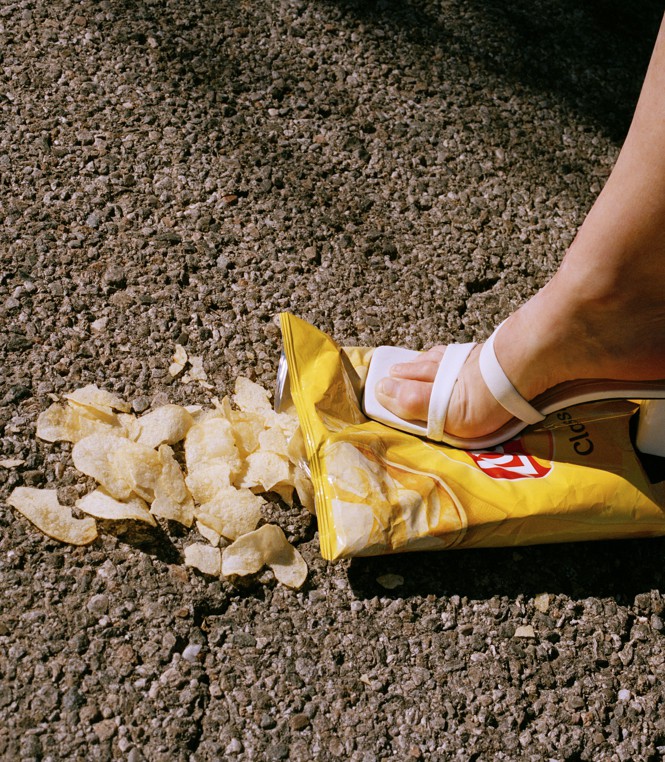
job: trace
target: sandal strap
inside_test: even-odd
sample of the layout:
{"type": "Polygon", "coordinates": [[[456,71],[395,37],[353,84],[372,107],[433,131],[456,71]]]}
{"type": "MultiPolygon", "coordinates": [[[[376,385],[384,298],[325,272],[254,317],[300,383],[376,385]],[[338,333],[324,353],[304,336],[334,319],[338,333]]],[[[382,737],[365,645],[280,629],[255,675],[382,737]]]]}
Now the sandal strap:
{"type": "Polygon", "coordinates": [[[481,348],[479,359],[479,369],[486,385],[499,404],[516,418],[528,424],[535,424],[541,422],[546,417],[519,394],[504,372],[496,356],[494,348],[494,339],[499,329],[503,323],[501,323],[481,348]]]}
{"type": "Polygon", "coordinates": [[[447,346],[438,368],[433,384],[428,411],[427,432],[427,437],[434,441],[442,441],[444,434],[445,424],[449,405],[455,383],[462,368],[475,343],[468,343],[464,344],[451,344],[447,346]]]}

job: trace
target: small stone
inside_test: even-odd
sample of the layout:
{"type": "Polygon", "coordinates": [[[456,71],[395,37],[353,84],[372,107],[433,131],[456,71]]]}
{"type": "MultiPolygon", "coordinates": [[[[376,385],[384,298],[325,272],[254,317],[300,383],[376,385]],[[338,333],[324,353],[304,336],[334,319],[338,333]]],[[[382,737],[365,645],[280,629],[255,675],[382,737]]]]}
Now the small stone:
{"type": "Polygon", "coordinates": [[[630,690],[626,689],[621,689],[618,693],[617,697],[619,701],[629,701],[631,697],[631,693],[630,690]]]}
{"type": "Polygon", "coordinates": [[[101,741],[107,740],[113,737],[117,728],[115,721],[112,719],[106,719],[95,723],[92,727],[93,731],[101,741]]]}
{"type": "Polygon", "coordinates": [[[421,749],[417,746],[412,746],[409,750],[408,754],[410,758],[418,760],[422,759],[423,755],[421,749]]]}
{"type": "Polygon", "coordinates": [[[114,288],[124,288],[127,282],[125,270],[117,265],[112,265],[108,267],[103,276],[104,283],[114,288]]]}
{"type": "Polygon", "coordinates": [[[100,616],[104,615],[108,611],[109,603],[108,597],[103,594],[98,594],[91,597],[86,606],[87,610],[91,613],[100,616]]]}
{"type": "Polygon", "coordinates": [[[650,623],[653,630],[660,632],[664,629],[663,621],[659,615],[653,614],[650,619],[650,623]]]}
{"type": "Polygon", "coordinates": [[[548,593],[542,593],[535,596],[534,601],[534,607],[542,613],[547,613],[550,603],[550,597],[548,593]]]}
{"type": "Polygon", "coordinates": [[[108,318],[104,317],[96,320],[91,323],[90,327],[93,332],[98,333],[105,331],[107,327],[108,323],[108,318]]]}
{"type": "Polygon", "coordinates": [[[225,748],[225,752],[227,755],[231,754],[235,755],[241,753],[243,750],[243,746],[240,740],[236,738],[232,738],[225,748]]]}
{"type": "Polygon", "coordinates": [[[519,638],[534,638],[536,637],[534,629],[532,625],[521,625],[516,628],[514,633],[514,637],[519,638]]]}
{"type": "Polygon", "coordinates": [[[132,408],[134,412],[139,414],[145,412],[150,406],[150,399],[145,396],[141,396],[134,399],[131,404],[132,408]]]}
{"type": "Polygon", "coordinates": [[[195,663],[197,660],[202,648],[201,644],[195,644],[189,643],[185,648],[182,653],[182,658],[190,663],[195,663]]]}
{"type": "Polygon", "coordinates": [[[238,199],[237,195],[232,194],[223,195],[221,199],[224,204],[228,206],[237,204],[238,199]]]}
{"type": "Polygon", "coordinates": [[[292,730],[297,731],[302,730],[310,724],[309,718],[305,713],[300,713],[292,716],[289,721],[289,725],[292,730]]]}

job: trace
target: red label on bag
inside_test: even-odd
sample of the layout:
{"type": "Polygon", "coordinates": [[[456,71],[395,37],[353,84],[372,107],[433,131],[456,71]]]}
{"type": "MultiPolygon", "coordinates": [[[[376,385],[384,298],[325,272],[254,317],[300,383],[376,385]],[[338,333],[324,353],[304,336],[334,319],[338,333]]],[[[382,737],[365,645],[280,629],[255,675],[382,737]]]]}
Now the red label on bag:
{"type": "MultiPolygon", "coordinates": [[[[523,442],[520,438],[505,443],[491,450],[469,451],[468,454],[479,468],[489,476],[495,479],[510,479],[514,480],[532,478],[544,478],[552,469],[552,462],[538,459],[524,450],[523,442]]],[[[548,432],[551,452],[552,438],[548,432]]]]}

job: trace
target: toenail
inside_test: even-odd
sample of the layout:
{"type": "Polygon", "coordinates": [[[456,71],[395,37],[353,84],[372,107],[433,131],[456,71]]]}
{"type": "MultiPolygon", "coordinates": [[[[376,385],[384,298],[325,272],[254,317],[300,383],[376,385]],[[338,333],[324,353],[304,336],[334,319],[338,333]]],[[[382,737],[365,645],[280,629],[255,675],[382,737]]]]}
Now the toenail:
{"type": "Polygon", "coordinates": [[[385,378],[380,380],[376,388],[376,392],[385,396],[393,398],[397,396],[398,389],[399,383],[389,378],[385,378]]]}

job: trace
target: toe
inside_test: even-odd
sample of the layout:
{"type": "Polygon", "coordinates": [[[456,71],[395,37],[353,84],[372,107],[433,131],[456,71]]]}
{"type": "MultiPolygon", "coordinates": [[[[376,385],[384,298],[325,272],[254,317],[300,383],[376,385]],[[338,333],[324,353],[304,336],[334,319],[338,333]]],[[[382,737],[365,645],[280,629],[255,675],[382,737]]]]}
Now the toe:
{"type": "Polygon", "coordinates": [[[378,401],[386,408],[399,417],[408,420],[426,421],[432,384],[416,380],[399,380],[395,378],[385,378],[378,382],[375,392],[378,401]]]}
{"type": "Polygon", "coordinates": [[[424,353],[415,361],[406,363],[400,363],[393,365],[390,369],[390,374],[393,378],[427,382],[431,383],[434,379],[443,353],[443,348],[436,347],[424,353]]]}

